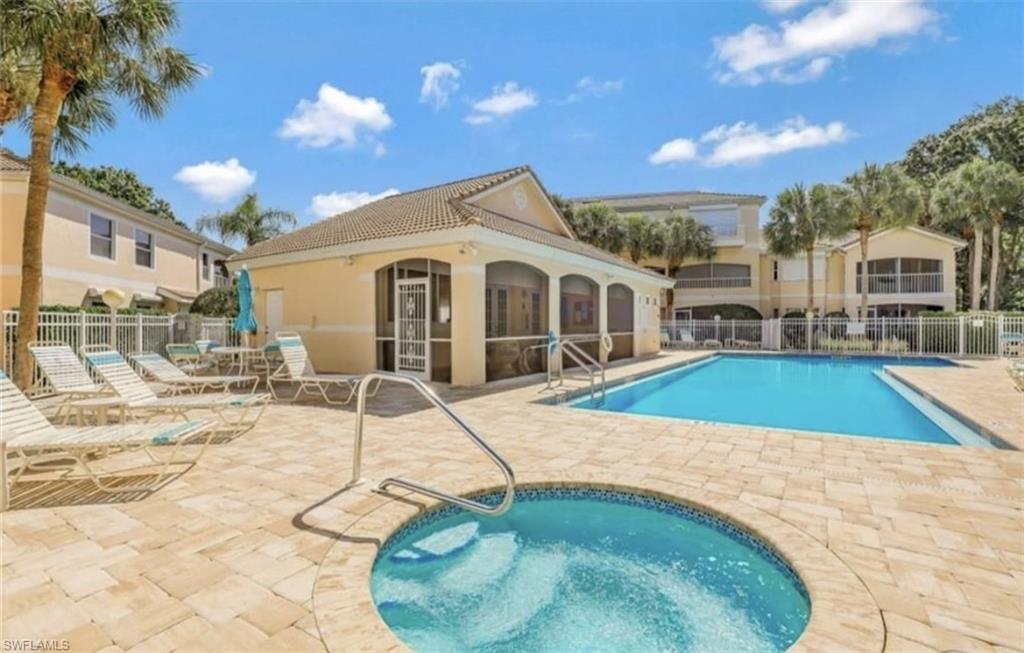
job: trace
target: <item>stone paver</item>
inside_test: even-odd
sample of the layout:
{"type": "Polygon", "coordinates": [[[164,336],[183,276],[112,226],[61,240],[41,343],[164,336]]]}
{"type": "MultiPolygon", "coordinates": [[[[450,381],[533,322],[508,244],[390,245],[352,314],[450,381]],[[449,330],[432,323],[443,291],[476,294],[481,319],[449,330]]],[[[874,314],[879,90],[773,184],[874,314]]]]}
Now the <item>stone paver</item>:
{"type": "MultiPolygon", "coordinates": [[[[372,492],[373,482],[340,493],[350,475],[353,411],[307,404],[271,406],[258,427],[230,442],[213,445],[201,462],[149,496],[122,496],[99,492],[86,482],[55,479],[53,473],[27,474],[14,489],[12,510],[2,515],[2,639],[67,639],[74,650],[323,650],[325,641],[336,650],[383,650],[396,642],[373,635],[382,625],[371,602],[339,598],[335,589],[348,585],[366,594],[374,544],[344,541],[342,533],[362,528],[387,532],[409,516],[393,498],[372,492]]],[[[873,607],[851,596],[846,613],[840,596],[822,618],[835,639],[815,635],[801,643],[809,650],[831,649],[844,636],[887,651],[950,650],[995,652],[1024,649],[1024,452],[808,434],[594,412],[537,403],[540,385],[516,382],[480,389],[441,389],[454,408],[509,459],[521,479],[628,483],[733,506],[744,522],[771,531],[782,553],[804,546],[796,567],[814,578],[839,563],[873,607]]],[[[396,388],[371,401],[366,423],[363,476],[371,480],[400,475],[464,491],[499,484],[498,472],[435,412],[404,389],[396,388]]],[[[1013,444],[1024,442],[1024,400],[997,362],[971,361],[962,368],[896,369],[907,381],[1013,444]]],[[[683,351],[608,369],[610,380],[641,374],[703,354],[683,351]]],[[[98,464],[118,470],[149,459],[135,454],[119,454],[98,464]]]]}

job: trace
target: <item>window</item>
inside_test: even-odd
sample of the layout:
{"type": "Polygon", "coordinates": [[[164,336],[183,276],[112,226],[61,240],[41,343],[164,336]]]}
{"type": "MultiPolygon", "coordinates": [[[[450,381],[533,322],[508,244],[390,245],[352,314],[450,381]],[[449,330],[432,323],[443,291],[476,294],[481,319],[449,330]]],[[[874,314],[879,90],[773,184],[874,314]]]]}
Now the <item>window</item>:
{"type": "Polygon", "coordinates": [[[772,281],[779,281],[779,260],[772,260],[772,281]]]}
{"type": "Polygon", "coordinates": [[[699,222],[709,227],[716,236],[734,236],[738,234],[739,216],[738,210],[733,207],[724,208],[720,207],[692,207],[689,212],[699,222]]]}
{"type": "MultiPolygon", "coordinates": [[[[781,277],[783,281],[807,281],[807,263],[806,258],[797,258],[784,260],[781,265],[781,277]]],[[[816,256],[813,258],[814,274],[815,281],[822,281],[825,276],[825,258],[816,256]]]]}
{"type": "Polygon", "coordinates": [[[154,268],[154,251],[153,247],[154,241],[152,234],[141,230],[135,229],[135,265],[143,267],[150,268],[154,268]]]}
{"type": "Polygon", "coordinates": [[[94,256],[115,260],[114,228],[114,224],[112,220],[95,215],[90,215],[90,252],[94,256]]]}
{"type": "Polygon", "coordinates": [[[202,279],[206,280],[210,280],[210,261],[209,254],[204,251],[201,255],[201,267],[202,279]]]}

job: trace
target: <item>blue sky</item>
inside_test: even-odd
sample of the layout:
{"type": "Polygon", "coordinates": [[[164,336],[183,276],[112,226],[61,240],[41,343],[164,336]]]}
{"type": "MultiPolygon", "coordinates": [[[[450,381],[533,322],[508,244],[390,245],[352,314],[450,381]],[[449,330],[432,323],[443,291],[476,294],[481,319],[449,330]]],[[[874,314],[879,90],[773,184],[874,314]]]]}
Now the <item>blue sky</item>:
{"type": "MultiPolygon", "coordinates": [[[[230,206],[243,191],[256,190],[267,205],[296,211],[303,223],[391,189],[406,190],[528,162],[551,190],[566,196],[691,189],[773,195],[791,182],[837,181],[864,162],[896,160],[917,137],[940,129],[977,106],[1024,90],[1021,3],[891,3],[867,5],[770,0],[761,3],[396,5],[189,3],[180,5],[181,28],[173,40],[210,71],[194,88],[176,99],[164,119],[147,123],[122,110],[116,129],[91,138],[92,149],[78,157],[83,163],[131,167],[190,224],[200,214],[230,206]]],[[[27,140],[20,133],[7,140],[16,151],[27,152],[27,140]]]]}

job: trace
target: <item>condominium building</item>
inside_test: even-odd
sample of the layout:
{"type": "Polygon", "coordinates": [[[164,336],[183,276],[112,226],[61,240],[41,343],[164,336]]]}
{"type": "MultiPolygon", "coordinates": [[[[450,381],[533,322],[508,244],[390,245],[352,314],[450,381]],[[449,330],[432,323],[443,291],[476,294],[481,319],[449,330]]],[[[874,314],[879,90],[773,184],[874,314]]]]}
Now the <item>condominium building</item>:
{"type": "MultiPolygon", "coordinates": [[[[765,196],[684,191],[676,192],[585,197],[574,200],[578,204],[602,202],[624,215],[642,214],[653,220],[664,220],[671,215],[691,216],[712,229],[717,253],[709,260],[686,259],[673,271],[663,257],[651,257],[640,262],[643,266],[674,276],[674,288],[662,298],[662,317],[668,319],[727,317],[778,317],[807,311],[807,282],[808,266],[805,255],[789,259],[770,254],[759,224],[765,196]]],[[[956,253],[966,242],[919,226],[900,228],[878,230],[870,235],[867,277],[869,316],[912,316],[923,310],[954,310],[956,303],[956,253]]],[[[848,237],[819,245],[813,257],[813,307],[816,313],[858,315],[861,296],[860,243],[856,233],[848,237]]]]}

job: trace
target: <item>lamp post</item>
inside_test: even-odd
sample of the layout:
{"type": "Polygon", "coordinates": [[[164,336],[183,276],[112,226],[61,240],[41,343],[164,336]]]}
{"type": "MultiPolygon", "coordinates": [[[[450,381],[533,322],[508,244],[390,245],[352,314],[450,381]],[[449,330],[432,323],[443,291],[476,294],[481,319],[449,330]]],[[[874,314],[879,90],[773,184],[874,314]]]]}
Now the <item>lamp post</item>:
{"type": "Polygon", "coordinates": [[[126,297],[124,292],[115,288],[109,288],[102,293],[102,300],[110,309],[111,313],[110,336],[110,345],[113,349],[117,349],[116,336],[116,322],[117,310],[124,305],[126,297]]]}

